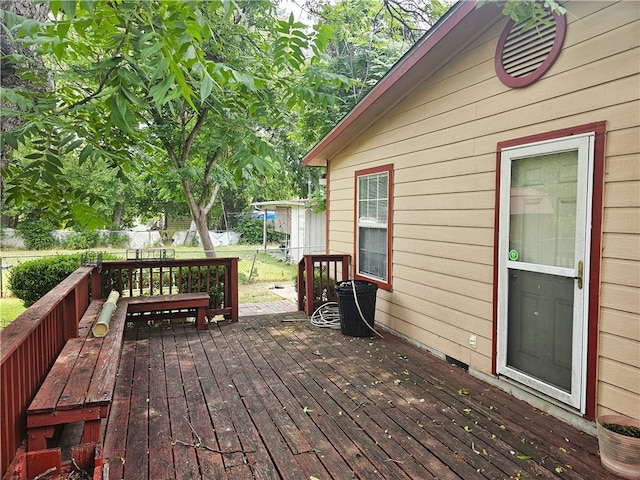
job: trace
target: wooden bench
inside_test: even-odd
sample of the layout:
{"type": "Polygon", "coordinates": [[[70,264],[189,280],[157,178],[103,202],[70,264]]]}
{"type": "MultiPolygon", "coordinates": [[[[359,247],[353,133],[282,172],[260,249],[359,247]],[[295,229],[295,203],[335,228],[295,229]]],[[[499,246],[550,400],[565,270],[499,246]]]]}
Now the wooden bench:
{"type": "Polygon", "coordinates": [[[47,449],[47,438],[52,438],[56,426],[84,421],[83,443],[100,442],[101,420],[107,417],[112,397],[122,348],[127,308],[126,302],[119,302],[110,322],[110,331],[105,337],[97,338],[90,334],[68,340],[27,411],[28,451],[47,449]]]}
{"type": "Polygon", "coordinates": [[[199,293],[189,293],[169,295],[158,295],[142,297],[132,297],[121,299],[128,304],[127,315],[128,321],[145,320],[145,321],[179,317],[184,317],[195,312],[197,330],[206,330],[206,313],[209,306],[209,294],[205,292],[199,293]]]}
{"type": "Polygon", "coordinates": [[[103,304],[102,300],[92,302],[80,322],[79,331],[81,336],[69,339],[63,348],[27,411],[28,451],[43,450],[47,448],[47,438],[52,438],[57,426],[84,421],[83,443],[100,442],[101,420],[107,417],[112,399],[123,342],[123,336],[126,322],[130,320],[153,320],[162,318],[183,317],[195,312],[197,330],[206,329],[205,317],[209,304],[209,295],[205,292],[183,294],[121,298],[111,318],[108,334],[101,338],[94,337],[90,332],[91,323],[96,319],[103,304]]]}

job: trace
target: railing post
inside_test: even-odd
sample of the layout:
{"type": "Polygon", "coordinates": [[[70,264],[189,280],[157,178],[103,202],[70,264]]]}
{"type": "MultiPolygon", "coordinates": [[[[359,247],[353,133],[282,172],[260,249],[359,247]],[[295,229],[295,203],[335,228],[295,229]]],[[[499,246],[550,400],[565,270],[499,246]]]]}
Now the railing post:
{"type": "Polygon", "coordinates": [[[102,274],[96,266],[91,273],[91,296],[92,300],[97,300],[102,298],[101,283],[101,278],[102,274]]]}
{"type": "Polygon", "coordinates": [[[341,262],[342,266],[342,280],[347,280],[349,277],[349,255],[343,255],[342,258],[341,262]]]}
{"type": "Polygon", "coordinates": [[[314,313],[315,296],[314,292],[315,290],[314,260],[313,256],[306,256],[305,259],[305,293],[306,299],[305,308],[305,312],[309,317],[314,313]]]}
{"type": "Polygon", "coordinates": [[[298,311],[304,311],[304,302],[305,286],[304,277],[306,258],[306,254],[298,263],[298,276],[297,289],[298,307],[298,311]]]}
{"type": "Polygon", "coordinates": [[[238,285],[239,281],[238,276],[238,258],[233,257],[230,264],[231,274],[231,307],[232,311],[231,316],[231,322],[237,322],[239,318],[239,308],[238,285]]]}
{"type": "Polygon", "coordinates": [[[65,341],[79,336],[79,319],[76,305],[77,289],[74,289],[62,300],[63,326],[64,337],[65,341]]]}

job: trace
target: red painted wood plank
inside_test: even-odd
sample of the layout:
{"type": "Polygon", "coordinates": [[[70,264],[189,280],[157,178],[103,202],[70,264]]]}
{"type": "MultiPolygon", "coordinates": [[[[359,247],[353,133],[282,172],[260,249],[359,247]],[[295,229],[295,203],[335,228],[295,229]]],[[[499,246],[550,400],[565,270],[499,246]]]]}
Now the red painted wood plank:
{"type": "Polygon", "coordinates": [[[92,300],[87,309],[84,313],[80,320],[78,329],[79,331],[79,337],[86,337],[90,334],[91,328],[93,324],[97,318],[104,304],[104,300],[92,300]]]}
{"type": "Polygon", "coordinates": [[[95,359],[95,364],[92,378],[87,390],[86,397],[86,405],[106,405],[111,401],[115,384],[116,376],[121,354],[125,327],[126,315],[126,304],[119,302],[114,312],[110,321],[110,328],[108,334],[102,338],[102,344],[99,354],[95,359]]]}
{"type": "Polygon", "coordinates": [[[127,427],[127,461],[124,466],[124,480],[135,480],[147,477],[149,452],[148,440],[149,396],[149,355],[148,328],[139,328],[136,344],[136,355],[132,383],[130,408],[136,414],[130,415],[127,427]]]}
{"type": "MultiPolygon", "coordinates": [[[[176,347],[176,338],[172,329],[163,329],[162,339],[165,356],[165,369],[167,377],[167,390],[172,441],[180,440],[189,443],[193,438],[192,431],[186,418],[187,406],[176,347]]],[[[195,449],[176,444],[173,447],[173,458],[175,466],[175,480],[190,480],[201,478],[198,471],[197,457],[195,449]]]]}
{"type": "MultiPolygon", "coordinates": [[[[608,478],[602,467],[578,465],[586,450],[572,449],[582,443],[589,445],[585,438],[563,424],[557,428],[575,444],[564,441],[566,452],[559,453],[554,441],[556,423],[550,424],[547,417],[448,364],[404,344],[397,349],[393,339],[358,339],[310,327],[305,323],[282,323],[280,315],[248,318],[241,324],[219,323],[203,334],[188,327],[142,328],[150,334],[141,339],[152,349],[143,354],[149,372],[158,372],[158,378],[149,373],[149,403],[131,410],[131,415],[149,415],[149,432],[156,430],[150,423],[158,409],[149,406],[164,402],[171,422],[162,428],[160,416],[156,415],[159,429],[172,432],[169,441],[181,440],[189,445],[172,445],[172,453],[157,459],[149,443],[149,470],[140,474],[151,479],[151,463],[166,461],[167,472],[176,465],[172,478],[207,478],[198,467],[211,465],[196,441],[228,452],[234,447],[242,452],[210,455],[222,457],[221,478],[358,478],[441,478],[445,479],[529,477],[550,479],[558,477],[553,467],[564,465],[563,478],[608,478]],[[515,458],[520,453],[532,454],[533,460],[515,458]],[[517,426],[510,425],[517,413],[521,417],[517,426]],[[460,387],[468,387],[470,394],[458,394],[460,387]],[[530,429],[526,442],[520,443],[522,434],[530,429]],[[163,346],[153,345],[162,336],[163,346]]],[[[135,458],[136,445],[129,445],[125,456],[135,458]]],[[[126,470],[111,478],[126,478],[126,470]]],[[[136,437],[129,433],[129,444],[136,437]]],[[[162,434],[156,440],[162,446],[162,434]]]]}
{"type": "MultiPolygon", "coordinates": [[[[97,359],[104,340],[90,337],[85,339],[72,370],[70,377],[56,405],[56,410],[65,410],[83,408],[84,404],[94,371],[96,359],[97,359]]],[[[72,341],[80,339],[72,339],[72,341]]]]}
{"type": "MultiPolygon", "coordinates": [[[[323,430],[328,429],[335,438],[345,438],[344,443],[347,447],[343,455],[345,459],[354,470],[365,477],[381,475],[386,478],[404,478],[408,477],[403,471],[393,465],[393,460],[376,440],[372,439],[368,429],[372,427],[372,422],[357,408],[359,403],[354,401],[354,394],[349,391],[349,385],[358,381],[355,378],[351,380],[340,379],[338,385],[320,375],[316,381],[307,381],[308,373],[297,374],[299,379],[303,383],[318,406],[323,405],[323,409],[328,415],[318,416],[318,422],[323,422],[323,430]],[[331,425],[327,422],[331,418],[331,425]],[[337,414],[342,411],[342,415],[337,414]]],[[[297,349],[287,348],[288,353],[299,363],[309,363],[310,360],[318,361],[310,357],[319,357],[311,352],[317,351],[317,341],[305,347],[308,352],[307,357],[297,349]]],[[[341,368],[345,366],[350,368],[358,362],[348,361],[339,363],[341,368]]],[[[275,337],[278,329],[274,328],[271,332],[275,337]]],[[[295,337],[294,344],[299,343],[299,339],[295,337]]],[[[290,337],[285,343],[291,343],[290,337]]],[[[334,334],[328,331],[325,335],[334,334]]]]}
{"type": "MultiPolygon", "coordinates": [[[[336,434],[337,425],[333,421],[334,417],[341,416],[342,408],[332,397],[321,402],[316,402],[313,393],[316,386],[307,372],[309,361],[305,359],[304,366],[297,363],[277,342],[270,333],[262,329],[249,333],[256,345],[256,350],[260,352],[269,352],[268,359],[274,370],[279,372],[281,385],[274,384],[271,388],[275,391],[281,402],[285,399],[287,410],[302,430],[308,433],[313,448],[318,451],[319,458],[330,474],[330,478],[348,478],[353,475],[353,468],[346,463],[343,457],[352,448],[352,455],[357,458],[357,452],[354,444],[347,440],[339,441],[340,436],[336,434]],[[263,343],[254,339],[252,333],[259,334],[263,343]],[[321,411],[322,415],[314,415],[312,410],[321,411]],[[310,413],[303,412],[306,406],[310,413]],[[309,380],[312,388],[306,388],[305,385],[309,386],[309,380]]],[[[322,397],[327,396],[324,391],[322,397]]]]}
{"type": "MultiPolygon", "coordinates": [[[[240,419],[240,414],[244,411],[244,407],[233,385],[232,372],[228,370],[222,355],[230,354],[230,350],[226,351],[216,347],[211,337],[205,334],[202,340],[207,342],[208,348],[204,348],[207,367],[211,370],[214,382],[203,382],[202,386],[213,425],[215,426],[219,446],[223,453],[224,466],[228,470],[238,466],[246,467],[245,458],[242,453],[243,447],[240,440],[240,432],[244,425],[251,425],[250,417],[246,416],[240,419]]],[[[251,432],[246,436],[252,436],[251,432]]],[[[220,335],[219,331],[214,334],[220,335]]]]}
{"type": "Polygon", "coordinates": [[[175,478],[171,439],[171,435],[166,372],[164,363],[165,355],[162,343],[163,330],[159,329],[150,329],[149,370],[150,370],[149,385],[149,479],[168,480],[175,478]]]}
{"type": "Polygon", "coordinates": [[[78,359],[78,356],[84,344],[84,339],[77,338],[75,339],[70,339],[65,345],[48,375],[43,388],[40,389],[29,406],[27,413],[29,415],[36,413],[53,412],[58,401],[67,383],[72,371],[73,367],[78,359]]]}
{"type": "Polygon", "coordinates": [[[200,293],[191,293],[168,295],[160,295],[144,297],[133,297],[125,299],[128,303],[128,311],[132,313],[143,312],[158,310],[165,310],[202,307],[207,307],[209,303],[209,295],[205,292],[200,293]]]}
{"type": "Polygon", "coordinates": [[[186,329],[182,327],[176,327],[176,337],[180,339],[178,343],[178,354],[188,408],[188,417],[193,430],[194,442],[204,444],[196,450],[201,472],[203,478],[220,478],[225,474],[222,454],[208,449],[220,450],[216,437],[216,432],[207,408],[207,399],[204,395],[202,384],[209,384],[213,382],[211,370],[206,367],[207,361],[200,339],[200,334],[192,329],[186,329]]]}
{"type": "Polygon", "coordinates": [[[242,378],[243,374],[234,349],[223,335],[216,335],[211,337],[223,361],[224,368],[228,371],[232,378],[228,388],[221,390],[221,394],[229,406],[236,432],[239,437],[246,460],[252,471],[255,478],[266,479],[278,478],[279,474],[275,463],[262,440],[263,433],[259,431],[259,427],[254,421],[244,400],[239,386],[245,384],[246,380],[242,378]]]}
{"type": "MultiPolygon", "coordinates": [[[[261,436],[268,438],[269,442],[265,445],[282,478],[309,478],[298,463],[294,454],[295,446],[295,427],[288,416],[276,413],[272,406],[278,403],[261,377],[253,374],[253,367],[242,348],[237,346],[234,350],[242,367],[241,372],[234,376],[234,383],[243,400],[244,404],[261,436]]],[[[258,456],[257,462],[261,461],[258,456]]],[[[234,328],[231,332],[236,332],[234,328]]]]}
{"type": "MultiPolygon", "coordinates": [[[[126,443],[129,418],[131,410],[130,405],[131,392],[133,381],[133,373],[135,361],[137,330],[128,328],[125,332],[124,340],[113,399],[110,409],[107,428],[104,443],[104,460],[107,465],[112,479],[123,479],[124,466],[127,460],[126,443]]],[[[135,457],[128,460],[135,461],[135,457]]]]}
{"type": "MultiPolygon", "coordinates": [[[[368,385],[367,389],[357,388],[363,395],[359,399],[363,414],[355,418],[363,429],[375,431],[375,427],[367,418],[366,412],[377,406],[389,415],[396,414],[396,410],[387,410],[386,406],[394,408],[403,400],[393,391],[402,383],[396,383],[397,377],[394,373],[403,372],[406,365],[402,364],[395,371],[391,369],[383,371],[390,377],[377,378],[369,373],[367,367],[380,362],[370,362],[371,352],[375,350],[375,339],[356,339],[336,335],[337,342],[323,350],[328,355],[336,355],[346,358],[347,361],[334,371],[325,372],[326,378],[332,378],[335,384],[368,385]],[[355,370],[352,365],[358,365],[355,370]]],[[[450,425],[451,421],[441,414],[437,405],[424,412],[416,415],[411,419],[418,424],[439,427],[432,430],[424,430],[418,437],[433,456],[432,461],[451,466],[462,479],[481,471],[490,477],[505,475],[486,459],[479,457],[471,444],[467,445],[458,437],[467,438],[469,434],[462,426],[454,423],[450,425]],[[469,453],[467,462],[454,461],[459,452],[469,453]],[[429,437],[434,436],[435,440],[429,437]]],[[[420,408],[419,402],[412,406],[413,410],[420,408]]],[[[448,405],[439,408],[449,409],[448,405]]]]}

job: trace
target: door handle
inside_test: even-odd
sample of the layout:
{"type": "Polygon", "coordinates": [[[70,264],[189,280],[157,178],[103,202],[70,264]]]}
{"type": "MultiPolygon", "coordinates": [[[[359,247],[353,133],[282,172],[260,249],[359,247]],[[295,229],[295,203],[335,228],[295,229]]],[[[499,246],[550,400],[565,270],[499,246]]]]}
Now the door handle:
{"type": "Polygon", "coordinates": [[[584,266],[583,261],[579,261],[578,264],[578,273],[576,277],[573,278],[578,281],[577,284],[578,288],[581,289],[583,288],[583,272],[584,266]]]}

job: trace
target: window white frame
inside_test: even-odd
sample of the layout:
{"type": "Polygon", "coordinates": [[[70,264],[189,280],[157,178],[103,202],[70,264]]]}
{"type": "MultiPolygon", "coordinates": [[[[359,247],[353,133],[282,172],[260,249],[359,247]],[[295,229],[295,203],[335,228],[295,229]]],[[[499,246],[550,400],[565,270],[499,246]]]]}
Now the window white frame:
{"type": "Polygon", "coordinates": [[[380,288],[391,290],[391,258],[393,178],[393,165],[385,165],[378,167],[356,171],[355,176],[354,262],[355,278],[372,281],[378,284],[380,288]],[[363,258],[362,255],[367,255],[365,243],[368,240],[363,237],[368,233],[377,238],[373,242],[371,255],[379,258],[363,258]]]}

